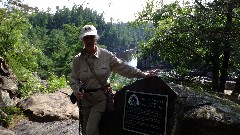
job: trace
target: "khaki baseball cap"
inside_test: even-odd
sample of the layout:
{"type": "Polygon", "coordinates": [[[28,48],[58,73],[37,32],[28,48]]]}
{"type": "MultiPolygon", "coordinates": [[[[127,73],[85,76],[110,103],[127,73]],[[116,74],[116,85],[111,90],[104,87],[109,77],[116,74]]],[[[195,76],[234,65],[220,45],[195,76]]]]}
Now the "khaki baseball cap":
{"type": "Polygon", "coordinates": [[[81,30],[80,35],[80,39],[81,39],[86,36],[89,35],[96,35],[97,37],[97,32],[96,28],[92,25],[85,25],[81,30]]]}

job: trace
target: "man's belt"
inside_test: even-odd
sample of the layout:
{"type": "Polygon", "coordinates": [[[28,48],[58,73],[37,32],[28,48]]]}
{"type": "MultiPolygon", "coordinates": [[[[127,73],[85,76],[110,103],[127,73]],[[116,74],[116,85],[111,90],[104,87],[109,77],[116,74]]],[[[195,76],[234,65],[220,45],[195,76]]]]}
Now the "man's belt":
{"type": "MultiPolygon", "coordinates": [[[[84,93],[97,92],[99,90],[103,90],[104,88],[102,86],[101,88],[93,89],[84,89],[84,93]]],[[[106,87],[110,87],[110,84],[105,85],[107,86],[103,86],[106,87]]]]}
{"type": "Polygon", "coordinates": [[[84,93],[97,92],[99,90],[103,90],[102,86],[101,88],[93,89],[84,89],[84,93]]]}

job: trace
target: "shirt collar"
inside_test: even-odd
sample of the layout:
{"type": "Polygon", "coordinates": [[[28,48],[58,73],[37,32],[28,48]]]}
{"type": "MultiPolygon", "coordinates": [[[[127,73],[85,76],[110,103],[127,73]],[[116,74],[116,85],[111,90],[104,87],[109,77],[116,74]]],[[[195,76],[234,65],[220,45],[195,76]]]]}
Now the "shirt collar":
{"type": "Polygon", "coordinates": [[[87,53],[85,49],[84,48],[81,52],[82,55],[83,53],[85,58],[90,57],[94,57],[99,58],[100,54],[100,50],[96,45],[96,51],[94,55],[92,55],[92,56],[87,53]]]}
{"type": "Polygon", "coordinates": [[[96,58],[99,58],[100,54],[100,50],[96,45],[96,53],[94,54],[96,58]]]}

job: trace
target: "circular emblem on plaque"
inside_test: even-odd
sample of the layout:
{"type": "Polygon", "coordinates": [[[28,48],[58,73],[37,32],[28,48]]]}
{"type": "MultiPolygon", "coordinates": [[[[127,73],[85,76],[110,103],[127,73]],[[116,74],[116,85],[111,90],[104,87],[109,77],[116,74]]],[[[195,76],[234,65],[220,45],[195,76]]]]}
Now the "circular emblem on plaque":
{"type": "Polygon", "coordinates": [[[134,106],[135,106],[139,105],[139,101],[137,96],[134,94],[133,94],[129,97],[128,102],[128,104],[134,106]]]}

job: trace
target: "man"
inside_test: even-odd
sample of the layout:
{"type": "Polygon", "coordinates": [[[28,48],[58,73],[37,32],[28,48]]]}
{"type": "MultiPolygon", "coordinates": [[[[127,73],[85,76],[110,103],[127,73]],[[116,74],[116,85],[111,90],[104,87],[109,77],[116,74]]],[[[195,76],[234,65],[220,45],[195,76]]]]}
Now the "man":
{"type": "Polygon", "coordinates": [[[111,72],[115,72],[123,76],[130,78],[144,78],[154,76],[156,75],[153,73],[145,73],[140,70],[126,64],[121,60],[115,56],[112,52],[108,51],[108,50],[97,47],[97,41],[99,37],[96,28],[92,25],[85,25],[81,31],[80,38],[83,42],[84,48],[79,54],[74,57],[73,61],[73,65],[70,84],[73,91],[79,102],[81,101],[82,105],[83,119],[83,135],[99,135],[98,127],[100,119],[101,119],[102,115],[106,108],[106,97],[103,88],[104,87],[109,85],[109,77],[111,72]],[[78,91],[82,88],[82,92],[78,91]]]}

